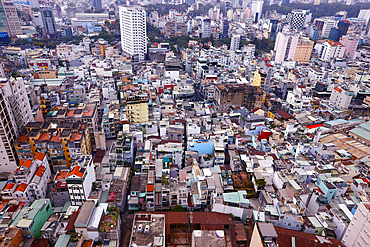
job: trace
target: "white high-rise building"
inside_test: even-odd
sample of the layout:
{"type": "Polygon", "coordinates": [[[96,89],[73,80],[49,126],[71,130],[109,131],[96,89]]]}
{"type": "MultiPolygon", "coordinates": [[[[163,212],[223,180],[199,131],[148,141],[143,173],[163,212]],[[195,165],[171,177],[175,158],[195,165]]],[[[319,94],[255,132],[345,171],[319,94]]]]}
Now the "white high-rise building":
{"type": "Polygon", "coordinates": [[[26,89],[24,83],[23,78],[19,78],[15,79],[12,77],[8,79],[6,78],[0,80],[1,89],[0,90],[0,170],[6,172],[14,172],[17,167],[17,160],[14,142],[22,129],[29,121],[34,121],[26,89]]]}
{"type": "Polygon", "coordinates": [[[277,36],[274,49],[276,53],[275,56],[275,62],[278,63],[289,60],[293,61],[294,59],[295,54],[299,38],[299,36],[292,35],[288,35],[280,32],[277,36]]]}
{"type": "Polygon", "coordinates": [[[322,33],[322,37],[324,38],[328,38],[330,33],[331,29],[335,27],[336,23],[337,22],[333,19],[326,19],[324,24],[323,26],[322,33]]]}
{"type": "Polygon", "coordinates": [[[202,38],[207,38],[211,37],[211,20],[209,19],[203,19],[202,24],[202,38]]]}
{"type": "Polygon", "coordinates": [[[358,19],[361,19],[366,20],[366,24],[369,21],[370,17],[370,9],[361,9],[358,16],[358,19]]]}
{"type": "Polygon", "coordinates": [[[233,35],[231,40],[230,49],[231,50],[239,50],[240,40],[240,35],[233,35]]]}
{"type": "Polygon", "coordinates": [[[345,232],[341,241],[346,247],[363,246],[370,246],[370,203],[366,202],[360,202],[356,211],[352,219],[345,232]]]}
{"type": "Polygon", "coordinates": [[[260,19],[262,14],[262,10],[264,2],[264,1],[257,0],[252,2],[251,11],[251,17],[254,23],[257,23],[260,19]]]}
{"type": "Polygon", "coordinates": [[[297,9],[299,10],[292,10],[292,12],[288,14],[287,18],[289,22],[292,29],[299,29],[307,26],[307,24],[311,21],[312,15],[313,14],[308,11],[310,10],[303,10],[297,9]]]}
{"type": "Polygon", "coordinates": [[[137,6],[120,6],[119,9],[120,20],[121,38],[122,51],[135,58],[136,59],[137,57],[139,61],[143,61],[147,52],[147,45],[146,22],[146,12],[144,8],[137,6]]]}

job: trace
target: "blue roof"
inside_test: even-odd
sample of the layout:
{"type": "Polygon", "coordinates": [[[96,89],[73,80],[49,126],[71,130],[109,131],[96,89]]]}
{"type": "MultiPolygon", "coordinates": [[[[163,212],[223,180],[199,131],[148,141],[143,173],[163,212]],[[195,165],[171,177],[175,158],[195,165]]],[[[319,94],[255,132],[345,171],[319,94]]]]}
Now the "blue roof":
{"type": "Polygon", "coordinates": [[[333,125],[344,123],[348,122],[346,121],[348,120],[340,119],[335,119],[337,120],[333,120],[325,122],[326,124],[333,125]]]}
{"type": "Polygon", "coordinates": [[[214,149],[214,144],[212,140],[205,140],[203,141],[195,141],[191,147],[189,144],[189,150],[192,151],[196,151],[201,154],[209,154],[213,153],[214,149]]]}

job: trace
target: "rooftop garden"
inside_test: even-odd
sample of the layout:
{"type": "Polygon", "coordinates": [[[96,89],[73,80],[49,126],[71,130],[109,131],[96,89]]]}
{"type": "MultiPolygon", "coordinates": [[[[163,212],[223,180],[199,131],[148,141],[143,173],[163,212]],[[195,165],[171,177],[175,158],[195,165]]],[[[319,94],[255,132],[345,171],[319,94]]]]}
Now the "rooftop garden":
{"type": "Polygon", "coordinates": [[[108,232],[117,225],[117,221],[119,216],[119,208],[117,207],[112,206],[108,207],[106,214],[104,217],[102,224],[100,227],[99,231],[102,232],[108,232]]]}

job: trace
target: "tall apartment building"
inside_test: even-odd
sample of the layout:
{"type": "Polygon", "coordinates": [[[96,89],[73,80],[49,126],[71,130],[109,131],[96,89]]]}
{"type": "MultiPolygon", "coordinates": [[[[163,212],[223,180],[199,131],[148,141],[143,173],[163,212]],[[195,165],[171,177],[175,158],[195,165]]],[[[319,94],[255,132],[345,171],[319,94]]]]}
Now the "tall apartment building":
{"type": "Polygon", "coordinates": [[[298,40],[296,50],[295,55],[293,60],[297,62],[304,63],[308,63],[311,57],[311,55],[314,45],[314,41],[312,41],[307,38],[300,37],[298,40]]]}
{"type": "Polygon", "coordinates": [[[359,39],[355,37],[352,38],[352,37],[347,36],[341,40],[341,42],[345,47],[345,51],[344,55],[349,57],[350,59],[354,59],[355,57],[356,51],[359,43],[359,39]]]}
{"type": "Polygon", "coordinates": [[[10,79],[3,79],[0,83],[1,87],[0,92],[0,156],[1,171],[5,171],[14,172],[17,166],[17,160],[16,151],[14,146],[14,142],[22,129],[28,122],[34,121],[32,114],[32,110],[27,96],[27,92],[25,88],[23,79],[19,78],[15,79],[11,77],[10,79]]]}
{"type": "Polygon", "coordinates": [[[341,241],[346,247],[361,246],[370,246],[370,202],[360,202],[356,211],[350,223],[345,232],[341,241]]]}
{"type": "Polygon", "coordinates": [[[66,181],[68,189],[68,192],[70,197],[71,205],[76,206],[81,206],[87,200],[91,193],[93,184],[96,180],[94,166],[92,156],[88,155],[84,156],[80,156],[76,158],[71,167],[66,177],[66,181]]]}
{"type": "Polygon", "coordinates": [[[146,12],[144,8],[137,6],[119,6],[120,23],[121,35],[122,51],[135,58],[133,60],[143,61],[147,52],[147,45],[146,22],[146,12]]]}
{"type": "Polygon", "coordinates": [[[289,22],[292,29],[299,29],[305,27],[311,21],[312,13],[309,13],[309,10],[303,10],[297,9],[299,10],[292,10],[292,12],[288,14],[287,18],[289,22]]]}
{"type": "Polygon", "coordinates": [[[230,50],[236,51],[234,50],[239,50],[240,40],[240,35],[233,35],[231,41],[230,46],[230,50]]]}
{"type": "Polygon", "coordinates": [[[251,12],[251,17],[254,23],[256,23],[261,19],[263,4],[265,2],[258,0],[256,1],[252,1],[251,12]]]}
{"type": "Polygon", "coordinates": [[[348,109],[348,107],[351,101],[354,94],[354,92],[352,91],[346,90],[342,88],[338,87],[335,87],[332,92],[330,98],[331,103],[337,108],[340,109],[348,109]]]}
{"type": "Polygon", "coordinates": [[[42,18],[43,26],[43,34],[46,35],[53,35],[57,33],[56,24],[55,26],[55,21],[52,8],[50,7],[41,7],[40,9],[42,18]]]}
{"type": "Polygon", "coordinates": [[[342,43],[338,42],[328,41],[330,42],[318,43],[315,46],[315,48],[317,55],[318,58],[323,60],[327,62],[334,58],[342,58],[344,57],[346,48],[342,43]]]}
{"type": "Polygon", "coordinates": [[[358,19],[362,19],[366,21],[367,24],[370,18],[370,9],[361,9],[358,15],[358,19]]]}
{"type": "Polygon", "coordinates": [[[4,21],[4,25],[1,28],[3,32],[8,32],[9,36],[21,35],[23,34],[21,28],[20,21],[17,12],[17,10],[12,0],[2,0],[0,6],[1,4],[0,11],[0,15],[3,15],[2,16],[1,20],[4,21]]]}
{"type": "Polygon", "coordinates": [[[309,40],[306,38],[288,34],[278,33],[276,40],[274,49],[276,53],[275,56],[275,62],[280,63],[283,61],[295,61],[303,63],[309,62],[314,44],[314,42],[309,40]]]}
{"type": "Polygon", "coordinates": [[[211,37],[211,20],[209,19],[203,19],[202,22],[202,38],[207,38],[211,37]]]}
{"type": "Polygon", "coordinates": [[[322,31],[322,37],[324,38],[328,38],[330,34],[331,29],[335,27],[336,23],[337,22],[333,19],[326,19],[323,26],[322,31]]]}

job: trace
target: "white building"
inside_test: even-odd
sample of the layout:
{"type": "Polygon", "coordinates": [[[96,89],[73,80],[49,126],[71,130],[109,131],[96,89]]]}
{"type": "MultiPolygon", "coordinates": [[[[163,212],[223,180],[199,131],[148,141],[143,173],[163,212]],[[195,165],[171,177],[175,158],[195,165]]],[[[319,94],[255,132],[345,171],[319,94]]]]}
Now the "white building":
{"type": "Polygon", "coordinates": [[[76,27],[83,26],[84,23],[99,23],[104,24],[104,21],[109,19],[109,14],[107,13],[76,13],[75,16],[75,18],[71,18],[71,20],[72,26],[76,27]]]}
{"type": "Polygon", "coordinates": [[[276,53],[275,56],[275,61],[276,63],[280,63],[284,61],[289,60],[293,61],[294,59],[297,46],[299,38],[299,36],[291,35],[287,35],[282,33],[278,33],[275,43],[275,45],[274,49],[276,53]]]}
{"type": "Polygon", "coordinates": [[[239,50],[240,39],[240,35],[233,35],[231,40],[230,49],[231,50],[239,50]]]}
{"type": "Polygon", "coordinates": [[[207,38],[211,37],[211,20],[209,19],[203,19],[202,22],[202,38],[207,38]]]}
{"type": "Polygon", "coordinates": [[[313,93],[312,92],[310,89],[305,86],[298,85],[293,89],[292,93],[290,90],[288,93],[286,101],[290,104],[301,108],[307,108],[311,106],[310,101],[311,103],[313,93]]]}
{"type": "Polygon", "coordinates": [[[366,23],[369,21],[370,17],[370,9],[361,9],[358,16],[358,19],[362,19],[366,21],[366,23]]]}
{"type": "Polygon", "coordinates": [[[361,246],[369,246],[370,244],[370,202],[360,202],[356,211],[346,231],[345,232],[341,241],[344,245],[348,247],[361,246]]]}
{"type": "Polygon", "coordinates": [[[51,172],[50,170],[50,166],[46,155],[42,153],[38,153],[35,157],[33,161],[33,165],[38,167],[33,177],[28,186],[29,187],[28,192],[29,190],[29,197],[31,201],[45,198],[46,197],[47,185],[50,181],[51,172]]]}
{"type": "Polygon", "coordinates": [[[323,60],[327,62],[334,58],[343,58],[345,54],[346,47],[344,46],[339,42],[325,42],[323,43],[317,43],[314,48],[318,56],[318,58],[323,60]]]}
{"type": "Polygon", "coordinates": [[[137,6],[120,6],[119,11],[120,19],[121,39],[122,51],[132,56],[138,56],[138,61],[143,61],[147,52],[147,46],[146,23],[146,12],[144,8],[137,6]]]}
{"type": "Polygon", "coordinates": [[[323,80],[325,76],[325,72],[324,72],[321,70],[317,68],[310,68],[308,74],[308,78],[313,80],[315,81],[319,81],[323,80]]]}
{"type": "Polygon", "coordinates": [[[348,107],[351,101],[354,94],[354,92],[337,87],[335,87],[332,92],[331,95],[330,100],[331,102],[336,108],[341,109],[348,109],[348,107]]]}
{"type": "Polygon", "coordinates": [[[71,205],[76,206],[83,205],[84,201],[86,201],[90,194],[92,190],[92,185],[96,180],[94,166],[92,156],[88,155],[82,156],[76,158],[76,159],[71,166],[69,172],[66,177],[66,183],[67,181],[69,195],[70,197],[71,205]]]}
{"type": "Polygon", "coordinates": [[[3,78],[0,82],[1,89],[0,90],[0,161],[0,169],[4,172],[14,172],[17,166],[15,148],[13,144],[20,132],[27,123],[31,121],[34,121],[29,101],[25,87],[23,78],[16,78],[11,77],[8,79],[3,78]]]}
{"type": "Polygon", "coordinates": [[[258,1],[252,1],[251,12],[251,17],[254,23],[257,23],[261,18],[263,5],[264,1],[256,0],[258,1]]]}
{"type": "Polygon", "coordinates": [[[332,19],[326,19],[323,26],[322,33],[322,37],[324,38],[328,38],[332,27],[333,28],[334,28],[336,23],[336,21],[332,19]]]}

